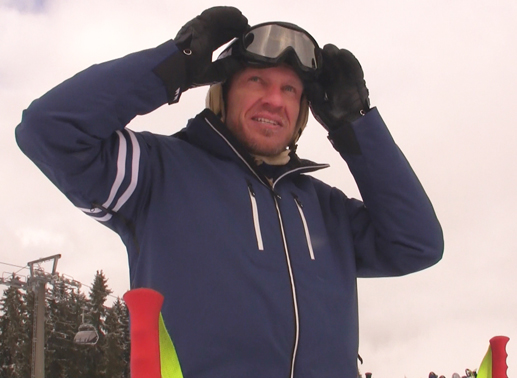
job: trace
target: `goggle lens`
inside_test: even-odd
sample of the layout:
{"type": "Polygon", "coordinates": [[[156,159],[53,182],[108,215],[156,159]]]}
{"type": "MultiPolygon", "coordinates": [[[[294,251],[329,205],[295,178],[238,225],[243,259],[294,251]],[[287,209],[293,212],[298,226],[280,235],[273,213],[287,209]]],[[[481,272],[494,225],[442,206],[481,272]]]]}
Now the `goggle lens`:
{"type": "Polygon", "coordinates": [[[287,48],[292,48],[296,54],[301,64],[307,69],[314,70],[318,68],[318,63],[316,55],[317,45],[306,33],[283,26],[275,24],[269,24],[255,27],[247,33],[244,38],[245,50],[262,57],[273,59],[279,58],[287,48]]]}

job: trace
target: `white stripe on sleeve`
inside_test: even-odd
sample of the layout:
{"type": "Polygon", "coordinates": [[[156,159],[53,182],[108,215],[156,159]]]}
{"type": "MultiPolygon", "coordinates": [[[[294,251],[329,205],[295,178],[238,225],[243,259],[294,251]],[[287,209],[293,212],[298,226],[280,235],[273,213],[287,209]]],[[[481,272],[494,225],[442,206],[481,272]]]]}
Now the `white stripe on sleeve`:
{"type": "Polygon", "coordinates": [[[133,132],[127,129],[131,139],[133,149],[132,164],[131,180],[130,184],[126,190],[119,199],[113,209],[114,211],[118,211],[129,199],[135,190],[138,182],[139,169],[140,157],[140,147],[137,139],[133,132]]]}
{"type": "MultiPolygon", "coordinates": [[[[105,208],[109,208],[115,200],[118,192],[127,174],[126,169],[126,162],[128,158],[128,150],[127,141],[122,131],[116,131],[119,138],[119,147],[117,161],[117,171],[116,176],[111,188],[108,198],[102,205],[105,208]]],[[[118,211],[129,199],[135,190],[138,182],[140,151],[140,147],[137,139],[133,132],[128,129],[126,130],[130,137],[133,152],[131,158],[131,180],[129,186],[117,201],[112,211],[118,211]]],[[[81,208],[82,211],[89,215],[95,215],[103,211],[100,209],[87,209],[81,208]]],[[[97,218],[94,216],[94,219],[100,222],[104,222],[109,220],[112,218],[112,214],[106,214],[102,217],[97,218]]]]}

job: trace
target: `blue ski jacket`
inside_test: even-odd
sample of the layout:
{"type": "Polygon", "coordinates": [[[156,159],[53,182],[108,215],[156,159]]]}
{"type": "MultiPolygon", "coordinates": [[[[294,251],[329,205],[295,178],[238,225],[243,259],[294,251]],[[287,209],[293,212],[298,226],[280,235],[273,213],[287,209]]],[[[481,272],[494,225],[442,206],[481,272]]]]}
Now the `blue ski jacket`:
{"type": "Polygon", "coordinates": [[[180,132],[169,137],[125,128],[135,116],[149,113],[168,102],[166,84],[152,69],[179,52],[172,40],[160,46],[87,68],[31,103],[15,132],[20,148],[71,201],[85,213],[118,233],[128,249],[131,288],[146,287],[159,291],[165,297],[162,311],[163,323],[174,346],[182,376],[188,378],[240,377],[353,378],[357,376],[358,335],[357,277],[400,276],[429,267],[441,259],[443,248],[442,232],[431,203],[407,161],[395,143],[375,107],[351,126],[360,151],[350,154],[345,147],[351,131],[332,133],[331,140],[347,163],[361,193],[362,201],[353,199],[306,173],[328,167],[298,158],[294,153],[280,175],[270,182],[218,118],[206,108],[180,132]]]}

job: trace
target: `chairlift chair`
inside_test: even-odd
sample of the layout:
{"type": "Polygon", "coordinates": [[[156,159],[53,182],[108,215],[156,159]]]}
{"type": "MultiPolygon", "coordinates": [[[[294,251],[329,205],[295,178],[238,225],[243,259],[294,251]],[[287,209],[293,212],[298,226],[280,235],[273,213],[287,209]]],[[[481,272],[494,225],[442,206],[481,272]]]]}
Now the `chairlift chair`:
{"type": "Polygon", "coordinates": [[[78,331],[74,337],[74,343],[82,345],[94,345],[98,342],[99,338],[98,332],[94,326],[90,324],[84,323],[79,326],[78,331]]]}
{"type": "Polygon", "coordinates": [[[83,307],[82,318],[82,324],[79,326],[78,331],[74,337],[74,343],[82,345],[94,345],[98,342],[99,338],[98,332],[94,326],[85,322],[85,307],[83,307]]]}

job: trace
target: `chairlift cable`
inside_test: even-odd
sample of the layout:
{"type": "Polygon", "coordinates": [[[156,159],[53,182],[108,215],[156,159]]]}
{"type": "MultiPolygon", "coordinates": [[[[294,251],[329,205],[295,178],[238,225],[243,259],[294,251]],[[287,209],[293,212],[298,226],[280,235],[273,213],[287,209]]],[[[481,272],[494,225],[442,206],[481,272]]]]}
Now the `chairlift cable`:
{"type": "MultiPolygon", "coordinates": [[[[26,265],[27,266],[22,266],[10,263],[8,263],[0,261],[0,265],[1,264],[17,268],[20,268],[20,270],[12,273],[14,274],[18,274],[21,270],[25,269],[29,269],[30,268],[26,265]]],[[[72,276],[66,275],[68,277],[77,282],[83,286],[91,290],[93,288],[92,287],[74,279],[73,278],[72,276]]],[[[116,296],[112,294],[108,294],[108,296],[113,298],[115,299],[119,299],[122,297],[120,296],[116,296]]],[[[62,275],[65,276],[65,274],[62,275]]]]}
{"type": "Polygon", "coordinates": [[[9,263],[1,262],[0,260],[0,264],[6,265],[10,266],[24,269],[28,269],[28,267],[26,266],[21,266],[9,263]]]}

